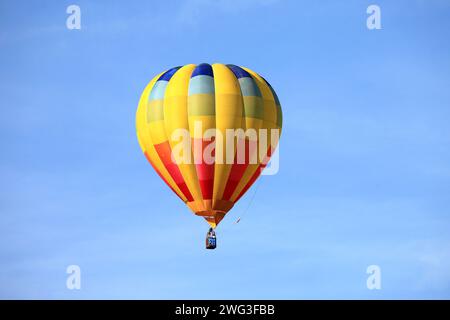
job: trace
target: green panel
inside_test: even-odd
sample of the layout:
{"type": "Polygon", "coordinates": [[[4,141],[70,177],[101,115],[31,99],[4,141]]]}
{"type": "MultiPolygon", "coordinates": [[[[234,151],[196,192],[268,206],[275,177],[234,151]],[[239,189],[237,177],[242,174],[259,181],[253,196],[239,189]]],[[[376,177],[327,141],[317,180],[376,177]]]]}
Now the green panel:
{"type": "Polygon", "coordinates": [[[257,118],[258,119],[263,119],[264,115],[263,101],[260,97],[252,96],[245,96],[243,97],[244,105],[244,113],[245,117],[257,118]]]}
{"type": "Polygon", "coordinates": [[[150,122],[164,120],[163,104],[163,100],[152,100],[148,102],[147,118],[147,122],[150,122]]]}
{"type": "Polygon", "coordinates": [[[197,116],[210,115],[214,116],[216,114],[215,109],[215,96],[211,94],[195,94],[188,97],[188,116],[197,116]]]}

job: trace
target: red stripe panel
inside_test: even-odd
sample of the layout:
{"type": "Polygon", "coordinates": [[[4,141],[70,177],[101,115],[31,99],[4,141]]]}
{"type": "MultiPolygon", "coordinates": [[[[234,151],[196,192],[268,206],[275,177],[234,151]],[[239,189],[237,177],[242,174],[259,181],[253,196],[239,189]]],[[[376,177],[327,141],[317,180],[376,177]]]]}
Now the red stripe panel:
{"type": "Polygon", "coordinates": [[[164,177],[151,160],[147,153],[148,152],[144,152],[144,154],[148,161],[159,176],[169,187],[182,201],[184,201],[180,196],[172,187],[169,183],[164,177]]]}
{"type": "Polygon", "coordinates": [[[171,155],[171,150],[169,142],[165,140],[165,142],[158,144],[154,145],[155,149],[163,164],[181,191],[185,196],[189,202],[194,200],[186,184],[177,164],[172,162],[171,155]]]}
{"type": "Polygon", "coordinates": [[[249,181],[240,193],[234,202],[236,203],[246,192],[253,184],[258,178],[266,166],[270,159],[271,155],[271,147],[269,147],[264,160],[259,166],[249,181]]]}
{"type": "MultiPolygon", "coordinates": [[[[196,164],[195,164],[197,175],[201,190],[203,199],[206,200],[212,199],[213,190],[214,184],[214,172],[215,164],[213,163],[211,164],[205,163],[205,159],[203,157],[204,151],[207,146],[214,142],[213,141],[205,140],[199,138],[195,139],[193,137],[192,141],[193,151],[194,157],[196,164]],[[200,161],[202,163],[196,163],[200,161]]],[[[215,155],[214,151],[212,151],[212,155],[215,155]]]]}
{"type": "Polygon", "coordinates": [[[243,164],[238,163],[237,150],[236,152],[234,162],[230,171],[230,173],[224,192],[222,199],[226,200],[230,200],[230,199],[236,188],[243,176],[250,162],[250,155],[254,155],[257,151],[256,144],[257,146],[257,142],[252,143],[251,144],[249,140],[245,139],[244,141],[240,140],[239,143],[245,143],[245,160],[243,164]]]}

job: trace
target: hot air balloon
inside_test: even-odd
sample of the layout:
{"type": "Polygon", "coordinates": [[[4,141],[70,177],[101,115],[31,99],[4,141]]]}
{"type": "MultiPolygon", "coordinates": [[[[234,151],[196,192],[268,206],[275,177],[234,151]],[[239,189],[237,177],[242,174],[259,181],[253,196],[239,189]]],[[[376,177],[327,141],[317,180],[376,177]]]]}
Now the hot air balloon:
{"type": "Polygon", "coordinates": [[[231,65],[202,63],[198,65],[193,64],[172,68],[155,76],[144,89],[140,99],[136,115],[136,127],[139,144],[148,161],[160,177],[169,187],[189,208],[195,215],[203,217],[214,229],[258,178],[277,146],[274,132],[280,132],[282,125],[282,111],[277,95],[269,83],[262,77],[248,68],[231,65]],[[182,159],[175,159],[174,153],[179,154],[182,159]],[[267,138],[264,145],[262,136],[267,138]],[[246,134],[254,131],[258,134],[246,134]],[[229,131],[236,133],[228,135],[229,131]],[[267,132],[265,136],[260,132],[267,132]]]}

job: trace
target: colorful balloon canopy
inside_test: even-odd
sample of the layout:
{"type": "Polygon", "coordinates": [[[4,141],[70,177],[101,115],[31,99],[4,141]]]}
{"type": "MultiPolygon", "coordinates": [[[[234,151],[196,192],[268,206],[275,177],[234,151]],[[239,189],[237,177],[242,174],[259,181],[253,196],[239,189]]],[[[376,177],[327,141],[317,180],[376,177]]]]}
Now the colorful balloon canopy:
{"type": "MultiPolygon", "coordinates": [[[[214,229],[226,214],[258,178],[276,148],[276,142],[271,144],[271,129],[282,129],[282,113],[280,103],[275,92],[267,81],[259,75],[249,69],[235,65],[213,64],[190,64],[182,67],[176,67],[162,73],[153,78],[142,93],[136,115],[136,126],[139,143],[146,157],[159,176],[186,205],[197,215],[204,217],[214,229]],[[261,137],[245,137],[245,161],[234,161],[230,163],[224,160],[227,152],[226,144],[228,137],[223,135],[224,144],[216,144],[219,136],[211,137],[206,133],[215,131],[223,133],[228,129],[254,129],[258,131],[266,128],[268,135],[266,150],[262,151],[263,156],[258,156],[256,161],[250,161],[252,154],[257,152],[250,141],[261,137]],[[176,129],[183,129],[188,132],[192,148],[192,159],[209,149],[215,157],[212,161],[194,161],[181,163],[173,160],[172,153],[176,145],[180,143],[179,137],[173,137],[176,129]],[[222,157],[223,162],[217,160],[222,157]]],[[[233,137],[236,147],[231,151],[235,153],[239,144],[238,137],[233,137]]]]}

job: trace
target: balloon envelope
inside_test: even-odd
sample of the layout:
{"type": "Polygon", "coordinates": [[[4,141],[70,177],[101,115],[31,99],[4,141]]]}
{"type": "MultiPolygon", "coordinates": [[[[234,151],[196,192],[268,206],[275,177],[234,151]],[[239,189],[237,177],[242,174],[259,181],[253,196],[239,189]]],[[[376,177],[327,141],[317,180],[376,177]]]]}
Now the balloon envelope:
{"type": "Polygon", "coordinates": [[[190,64],[182,67],[176,67],[162,73],[153,78],[142,93],[136,115],[136,126],[139,143],[146,157],[159,176],[186,205],[197,215],[204,217],[214,229],[226,214],[258,178],[276,147],[277,141],[273,139],[274,130],[282,130],[282,111],[277,95],[268,82],[258,74],[246,68],[233,65],[213,64],[190,64]],[[264,142],[260,134],[264,129],[267,134],[264,142]],[[234,134],[227,135],[227,130],[234,134]]]}

